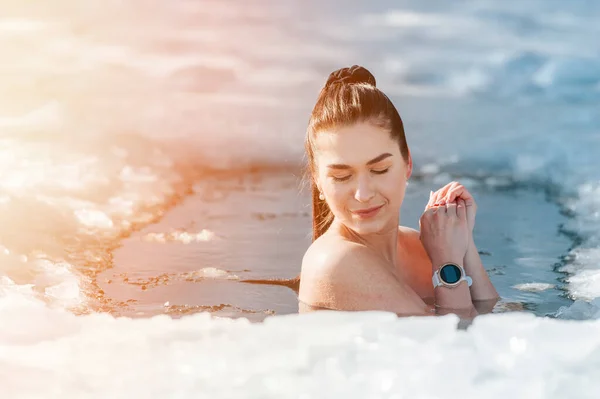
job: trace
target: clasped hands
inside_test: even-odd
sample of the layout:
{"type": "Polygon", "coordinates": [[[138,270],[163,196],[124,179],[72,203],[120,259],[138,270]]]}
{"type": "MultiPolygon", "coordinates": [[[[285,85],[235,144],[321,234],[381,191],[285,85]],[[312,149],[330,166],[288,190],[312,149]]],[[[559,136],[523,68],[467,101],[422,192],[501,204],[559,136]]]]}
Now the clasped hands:
{"type": "Polygon", "coordinates": [[[466,253],[472,240],[472,234],[475,222],[477,206],[472,196],[464,186],[457,182],[451,182],[435,192],[431,192],[429,200],[420,219],[420,239],[435,268],[449,262],[462,265],[466,253]]]}

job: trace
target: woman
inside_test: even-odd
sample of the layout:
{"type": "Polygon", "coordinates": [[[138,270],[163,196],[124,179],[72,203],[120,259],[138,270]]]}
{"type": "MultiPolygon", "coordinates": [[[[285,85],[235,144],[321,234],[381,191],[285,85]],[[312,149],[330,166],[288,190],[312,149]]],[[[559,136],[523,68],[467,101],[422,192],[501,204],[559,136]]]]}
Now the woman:
{"type": "Polygon", "coordinates": [[[468,317],[476,314],[475,304],[485,304],[478,311],[490,311],[499,297],[483,267],[472,237],[476,211],[475,201],[463,186],[454,182],[431,194],[429,202],[420,220],[421,232],[397,225],[407,183],[412,171],[412,161],[406,140],[402,121],[396,109],[387,96],[377,88],[374,76],[363,67],[354,66],[333,72],[321,92],[312,113],[307,131],[306,147],[312,190],[313,212],[313,242],[303,258],[299,292],[300,312],[318,309],[346,310],[350,311],[375,310],[391,311],[400,315],[423,315],[452,312],[468,317]]]}

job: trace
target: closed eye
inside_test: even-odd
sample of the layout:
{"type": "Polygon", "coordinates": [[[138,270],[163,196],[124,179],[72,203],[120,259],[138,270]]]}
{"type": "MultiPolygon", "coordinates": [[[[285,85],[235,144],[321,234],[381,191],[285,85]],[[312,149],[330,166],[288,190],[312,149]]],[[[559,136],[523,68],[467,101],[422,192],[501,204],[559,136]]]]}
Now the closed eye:
{"type": "Polygon", "coordinates": [[[381,170],[373,170],[371,171],[372,173],[380,175],[383,174],[387,173],[389,171],[389,167],[381,170]]]}
{"type": "Polygon", "coordinates": [[[347,175],[349,176],[339,177],[331,176],[332,179],[337,182],[341,182],[346,181],[350,179],[351,175],[347,175]]]}
{"type": "MultiPolygon", "coordinates": [[[[337,182],[343,182],[348,180],[353,176],[351,175],[346,175],[348,176],[341,177],[331,176],[332,179],[337,182]]],[[[389,167],[384,169],[378,170],[371,170],[372,173],[377,175],[381,175],[386,173],[389,171],[389,167]]]]}

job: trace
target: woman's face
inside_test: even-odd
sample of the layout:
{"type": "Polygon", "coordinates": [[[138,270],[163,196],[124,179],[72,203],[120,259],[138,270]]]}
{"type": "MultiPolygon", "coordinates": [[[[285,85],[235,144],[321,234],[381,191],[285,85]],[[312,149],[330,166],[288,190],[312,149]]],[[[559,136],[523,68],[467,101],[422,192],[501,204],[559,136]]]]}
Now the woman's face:
{"type": "Polygon", "coordinates": [[[402,157],[398,143],[391,138],[389,132],[368,122],[364,122],[339,128],[334,131],[322,131],[317,133],[315,140],[316,183],[336,219],[352,230],[361,235],[376,233],[398,228],[399,210],[404,198],[407,181],[412,171],[412,163],[409,156],[408,162],[402,157]]]}

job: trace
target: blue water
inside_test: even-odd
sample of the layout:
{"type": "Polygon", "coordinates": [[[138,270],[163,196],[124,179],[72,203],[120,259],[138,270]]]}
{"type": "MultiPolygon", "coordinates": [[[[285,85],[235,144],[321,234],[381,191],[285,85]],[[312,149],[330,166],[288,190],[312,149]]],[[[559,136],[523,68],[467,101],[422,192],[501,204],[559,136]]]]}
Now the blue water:
{"type": "MultiPolygon", "coordinates": [[[[329,72],[342,66],[361,64],[373,71],[379,86],[392,98],[402,115],[423,192],[454,178],[470,184],[482,199],[481,215],[489,215],[490,233],[482,234],[483,246],[492,247],[499,264],[517,265],[524,252],[528,257],[526,274],[504,273],[515,278],[506,284],[506,296],[521,303],[536,303],[537,314],[551,314],[572,300],[590,301],[600,295],[600,211],[598,170],[600,79],[599,5],[589,2],[504,2],[332,1],[327,3],[282,1],[234,2],[153,1],[150,8],[138,2],[113,2],[100,9],[93,2],[62,0],[50,7],[15,3],[6,6],[0,21],[0,44],[6,51],[0,77],[0,87],[7,95],[0,102],[0,127],[2,131],[0,206],[4,207],[0,237],[4,290],[28,293],[47,302],[85,312],[104,300],[96,277],[114,265],[110,253],[130,232],[158,219],[215,170],[241,175],[250,169],[262,168],[270,173],[299,173],[303,152],[303,136],[310,109],[329,72]],[[529,222],[514,225],[518,243],[524,240],[541,251],[515,251],[501,242],[485,243],[502,221],[521,217],[529,222]],[[554,285],[541,295],[513,288],[520,281],[554,285]]],[[[248,196],[240,212],[251,213],[253,197],[248,196]]],[[[407,206],[418,210],[420,198],[407,206]]],[[[294,250],[301,254],[305,242],[294,250]]]]}

